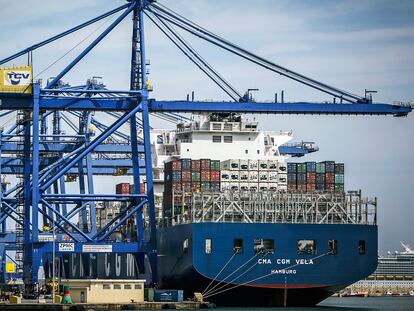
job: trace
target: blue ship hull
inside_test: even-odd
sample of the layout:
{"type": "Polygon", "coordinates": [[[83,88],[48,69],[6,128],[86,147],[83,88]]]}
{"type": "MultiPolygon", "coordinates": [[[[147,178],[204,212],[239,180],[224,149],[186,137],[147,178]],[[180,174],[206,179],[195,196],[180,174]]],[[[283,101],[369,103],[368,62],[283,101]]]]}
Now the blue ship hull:
{"type": "Polygon", "coordinates": [[[205,300],[221,306],[308,306],[317,304],[337,291],[369,275],[377,268],[377,225],[323,224],[298,224],[192,223],[158,229],[159,284],[161,288],[176,289],[184,289],[185,297],[191,297],[194,292],[204,292],[205,300]],[[274,239],[274,252],[254,253],[254,242],[258,239],[274,239]],[[315,254],[298,254],[297,245],[299,240],[316,240],[316,250],[315,254]],[[336,255],[328,252],[328,240],[337,240],[338,246],[336,255]],[[243,249],[234,254],[234,239],[243,240],[243,249]],[[365,253],[360,255],[359,240],[365,240],[365,253]],[[206,254],[206,239],[211,240],[211,252],[206,254]]]}

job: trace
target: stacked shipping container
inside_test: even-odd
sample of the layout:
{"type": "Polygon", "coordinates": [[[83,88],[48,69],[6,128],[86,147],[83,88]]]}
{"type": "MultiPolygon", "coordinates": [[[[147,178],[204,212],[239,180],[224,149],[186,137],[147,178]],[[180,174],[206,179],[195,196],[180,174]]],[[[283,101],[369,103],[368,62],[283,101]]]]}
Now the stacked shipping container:
{"type": "Polygon", "coordinates": [[[164,194],[163,198],[164,214],[167,217],[172,215],[172,205],[174,200],[174,215],[181,214],[185,202],[180,202],[181,198],[181,194],[190,192],[211,191],[220,191],[220,161],[207,159],[194,160],[190,159],[182,159],[178,160],[175,160],[165,163],[164,168],[164,194]]]}
{"type": "Polygon", "coordinates": [[[333,161],[318,162],[320,163],[313,162],[295,163],[291,162],[287,164],[287,171],[288,191],[296,191],[311,192],[315,191],[340,192],[344,191],[344,163],[336,163],[333,161]]]}
{"type": "Polygon", "coordinates": [[[174,191],[175,193],[184,192],[215,191],[220,191],[220,161],[207,159],[194,160],[190,159],[179,159],[181,160],[176,160],[165,163],[164,174],[164,193],[168,193],[170,194],[174,191]]]}
{"type": "Polygon", "coordinates": [[[275,160],[254,160],[232,159],[221,162],[221,190],[228,190],[240,191],[250,190],[254,191],[261,190],[287,190],[287,170],[286,163],[275,160]]]}

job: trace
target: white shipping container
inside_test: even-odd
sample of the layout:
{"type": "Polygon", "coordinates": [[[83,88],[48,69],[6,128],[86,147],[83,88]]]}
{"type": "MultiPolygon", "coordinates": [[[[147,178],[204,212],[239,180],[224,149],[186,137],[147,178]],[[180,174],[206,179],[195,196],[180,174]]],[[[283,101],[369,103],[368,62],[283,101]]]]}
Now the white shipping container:
{"type": "Polygon", "coordinates": [[[231,189],[230,188],[231,183],[227,181],[223,181],[220,183],[220,187],[222,191],[226,191],[231,189]]]}
{"type": "Polygon", "coordinates": [[[269,179],[268,177],[269,182],[278,182],[278,176],[277,172],[273,171],[269,171],[269,179]]]}
{"type": "Polygon", "coordinates": [[[239,159],[233,159],[231,160],[230,161],[230,170],[239,170],[240,166],[239,165],[239,159]]]}
{"type": "Polygon", "coordinates": [[[249,183],[240,183],[240,191],[245,191],[249,190],[249,183]]]}
{"type": "Polygon", "coordinates": [[[231,159],[229,160],[221,161],[220,166],[221,170],[239,170],[239,160],[237,159],[231,159]]]}
{"type": "Polygon", "coordinates": [[[231,171],[230,174],[230,181],[234,182],[238,182],[239,180],[239,171],[231,171]]]}
{"type": "Polygon", "coordinates": [[[276,160],[269,160],[268,163],[268,169],[273,171],[277,171],[278,169],[278,161],[276,160]]]}
{"type": "Polygon", "coordinates": [[[285,162],[278,162],[278,172],[283,173],[287,173],[287,163],[285,162]]]}
{"type": "Polygon", "coordinates": [[[287,185],[287,174],[283,174],[279,173],[278,176],[278,183],[280,184],[287,185]]]}
{"type": "Polygon", "coordinates": [[[248,160],[249,170],[258,170],[258,160],[248,160]]]}
{"type": "Polygon", "coordinates": [[[248,170],[249,168],[248,164],[248,160],[241,160],[243,159],[239,160],[239,166],[240,170],[248,170]]]}
{"type": "Polygon", "coordinates": [[[263,191],[264,190],[268,190],[268,183],[264,183],[260,182],[259,185],[259,190],[263,191]]]}
{"type": "Polygon", "coordinates": [[[245,171],[240,171],[239,174],[239,180],[242,182],[248,182],[249,178],[249,172],[247,171],[243,172],[245,171]]]}
{"type": "Polygon", "coordinates": [[[269,179],[269,172],[267,171],[259,171],[258,176],[259,174],[259,182],[267,182],[269,179]]]}
{"type": "Polygon", "coordinates": [[[249,183],[249,190],[252,191],[257,191],[258,189],[258,183],[249,183]]]}
{"type": "Polygon", "coordinates": [[[258,182],[258,171],[249,171],[249,181],[252,182],[258,182]]]}
{"type": "Polygon", "coordinates": [[[287,183],[286,185],[280,184],[278,184],[278,190],[281,191],[287,191],[287,183]]]}
{"type": "Polygon", "coordinates": [[[222,183],[224,181],[230,181],[230,174],[231,172],[226,170],[222,170],[221,173],[221,179],[222,183]]]}
{"type": "Polygon", "coordinates": [[[239,191],[239,183],[237,182],[231,182],[230,185],[230,190],[235,191],[239,191]]]}
{"type": "Polygon", "coordinates": [[[274,182],[270,182],[272,183],[268,183],[268,189],[272,191],[277,191],[278,189],[278,183],[274,182]]]}
{"type": "Polygon", "coordinates": [[[259,170],[268,170],[268,160],[259,160],[259,170]]]}

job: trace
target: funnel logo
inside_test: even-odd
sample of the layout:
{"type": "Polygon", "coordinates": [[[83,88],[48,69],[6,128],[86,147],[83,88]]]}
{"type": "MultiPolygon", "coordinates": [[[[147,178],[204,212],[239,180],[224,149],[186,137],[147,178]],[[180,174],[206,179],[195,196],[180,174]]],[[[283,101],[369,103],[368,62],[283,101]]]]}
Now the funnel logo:
{"type": "Polygon", "coordinates": [[[9,86],[26,86],[30,84],[31,80],[31,72],[28,70],[22,71],[10,70],[9,70],[4,71],[4,85],[9,86]]]}

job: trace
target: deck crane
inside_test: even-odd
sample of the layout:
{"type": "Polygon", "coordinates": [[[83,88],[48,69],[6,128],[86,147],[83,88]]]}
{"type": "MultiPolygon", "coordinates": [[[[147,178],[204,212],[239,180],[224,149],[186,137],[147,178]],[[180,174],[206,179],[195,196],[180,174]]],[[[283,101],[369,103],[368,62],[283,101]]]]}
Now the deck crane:
{"type": "Polygon", "coordinates": [[[15,258],[25,285],[25,291],[28,296],[36,294],[39,277],[38,272],[40,266],[50,259],[50,254],[55,251],[58,257],[70,253],[75,255],[97,252],[130,254],[137,263],[141,271],[145,258],[149,259],[153,283],[157,280],[157,252],[149,117],[149,113],[162,114],[166,118],[180,117],[175,113],[221,112],[227,113],[316,114],[381,115],[406,116],[413,108],[408,106],[373,103],[370,97],[356,95],[310,78],[279,65],[244,49],[194,23],[153,0],[129,0],[124,4],[108,12],[21,51],[0,61],[1,66],[19,57],[30,54],[35,50],[108,17],[119,14],[113,22],[68,65],[42,88],[37,81],[32,82],[32,94],[0,93],[1,117],[18,112],[18,122],[8,130],[0,132],[1,173],[15,175],[23,180],[10,188],[2,182],[0,221],[0,252],[6,256],[8,251],[14,251],[22,256],[15,258]],[[147,80],[144,22],[145,17],[152,21],[187,57],[232,99],[224,102],[182,101],[159,101],[150,97],[147,80]],[[249,96],[243,96],[211,66],[185,41],[176,28],[183,30],[268,70],[333,97],[333,103],[298,102],[294,103],[264,103],[252,101],[249,96]],[[61,83],[62,79],[71,70],[114,29],[132,13],[132,48],[130,86],[128,90],[112,90],[87,86],[72,87],[61,83]],[[133,194],[118,195],[110,193],[95,193],[93,176],[98,175],[112,175],[116,166],[125,167],[133,177],[135,186],[145,177],[147,185],[146,193],[140,193],[139,187],[135,187],[133,194]],[[113,220],[100,229],[96,225],[96,211],[94,205],[97,201],[123,202],[125,206],[113,220]],[[133,218],[137,225],[136,235],[132,241],[112,243],[111,235],[117,228],[133,218]],[[73,175],[78,178],[79,188],[73,193],[66,193],[67,183],[73,175]],[[115,116],[113,123],[100,122],[93,112],[101,112],[115,116]],[[128,140],[126,144],[109,143],[109,138],[114,136],[128,140]],[[129,154],[124,160],[104,156],[108,152],[112,154],[129,154]],[[61,130],[64,122],[75,131],[73,135],[66,134],[61,130]],[[143,212],[145,208],[149,217],[149,226],[144,226],[143,212]],[[8,220],[13,221],[17,228],[9,233],[7,225],[8,220]],[[89,131],[92,123],[99,129],[99,135],[89,131]],[[126,124],[129,129],[129,136],[119,130],[126,124]],[[70,115],[79,119],[79,124],[71,122],[70,115]],[[52,121],[52,134],[47,127],[52,121]],[[79,224],[74,219],[75,215],[79,217],[79,224]]]}

